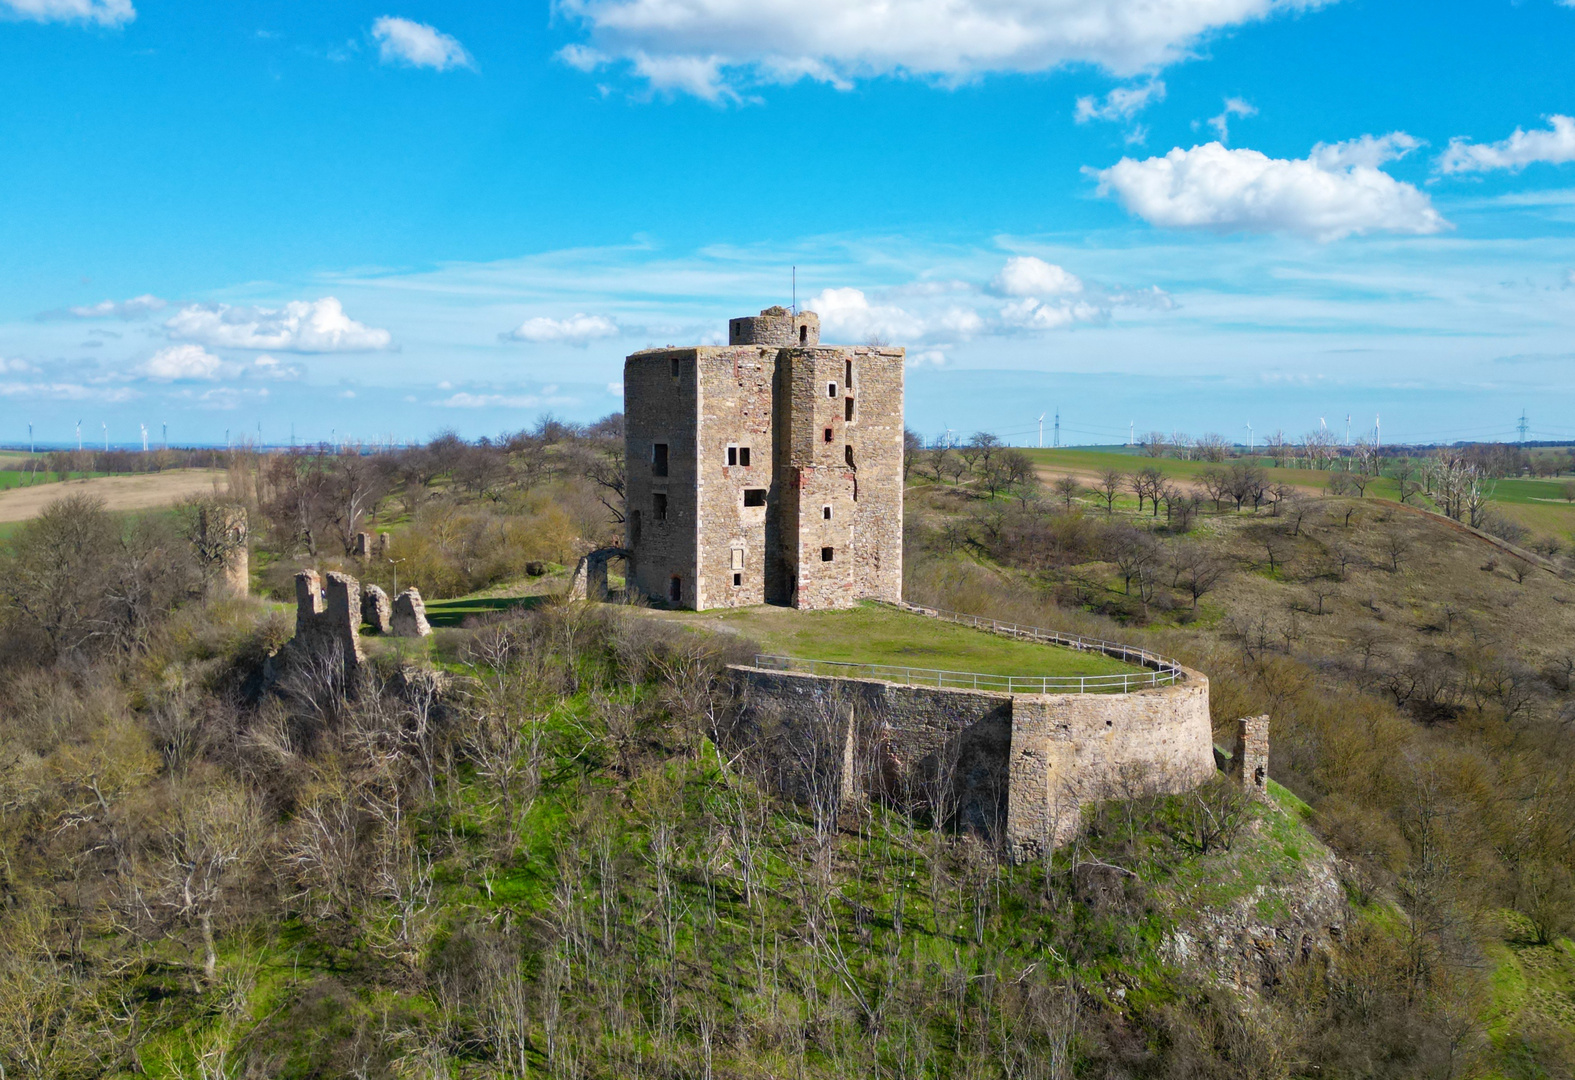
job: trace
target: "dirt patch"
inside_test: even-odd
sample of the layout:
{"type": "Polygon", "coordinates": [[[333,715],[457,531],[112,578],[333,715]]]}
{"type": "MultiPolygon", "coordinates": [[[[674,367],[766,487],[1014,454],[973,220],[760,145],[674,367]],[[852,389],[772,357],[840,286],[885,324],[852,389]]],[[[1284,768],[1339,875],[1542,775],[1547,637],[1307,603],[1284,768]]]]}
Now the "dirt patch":
{"type": "Polygon", "coordinates": [[[171,505],[186,498],[225,492],[227,480],[225,471],[216,469],[183,469],[150,474],[104,477],[48,483],[0,491],[0,523],[31,520],[53,501],[71,494],[89,494],[103,500],[107,509],[114,511],[138,510],[171,505]]]}

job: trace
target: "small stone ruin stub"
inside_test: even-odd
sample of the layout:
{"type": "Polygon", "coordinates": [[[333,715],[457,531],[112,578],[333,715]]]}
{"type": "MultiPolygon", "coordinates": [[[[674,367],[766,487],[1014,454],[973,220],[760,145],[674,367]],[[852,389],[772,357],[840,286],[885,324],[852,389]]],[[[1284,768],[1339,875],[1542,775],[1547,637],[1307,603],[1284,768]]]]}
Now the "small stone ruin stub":
{"type": "Polygon", "coordinates": [[[362,613],[364,620],[371,628],[371,632],[380,635],[388,635],[392,633],[392,600],[380,586],[369,584],[363,587],[362,613]]]}
{"type": "Polygon", "coordinates": [[[245,507],[237,505],[204,506],[199,513],[199,553],[207,574],[207,585],[210,595],[236,597],[247,595],[249,586],[248,520],[245,507]]]}
{"type": "Polygon", "coordinates": [[[588,553],[579,560],[570,580],[567,597],[572,600],[588,600],[605,601],[609,599],[608,582],[608,561],[614,558],[632,559],[631,552],[622,548],[601,548],[588,553]]]}
{"type": "Polygon", "coordinates": [[[372,534],[363,531],[355,535],[353,547],[353,556],[359,559],[367,559],[371,557],[373,548],[372,534]]]}
{"type": "Polygon", "coordinates": [[[393,603],[391,624],[393,636],[404,637],[424,637],[432,632],[425,614],[424,603],[418,589],[411,588],[399,593],[393,603]]]}
{"type": "Polygon", "coordinates": [[[1231,764],[1231,774],[1248,794],[1267,799],[1269,753],[1269,717],[1265,715],[1242,718],[1237,721],[1237,729],[1231,764]]]}

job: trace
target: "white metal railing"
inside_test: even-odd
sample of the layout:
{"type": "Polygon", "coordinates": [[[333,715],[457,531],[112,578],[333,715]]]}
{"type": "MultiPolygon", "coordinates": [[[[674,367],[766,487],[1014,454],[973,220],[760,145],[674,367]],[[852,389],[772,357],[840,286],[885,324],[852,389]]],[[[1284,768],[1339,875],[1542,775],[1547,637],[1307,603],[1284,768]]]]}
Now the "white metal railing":
{"type": "Polygon", "coordinates": [[[1168,673],[1171,677],[1163,681],[1171,682],[1180,677],[1182,669],[1177,661],[1146,650],[1114,642],[996,620],[985,617],[910,604],[904,601],[894,605],[900,609],[1006,635],[1104,655],[1148,668],[1157,673],[1168,673]]]}
{"type": "Polygon", "coordinates": [[[1151,670],[1139,673],[1075,676],[1000,675],[886,665],[816,660],[785,656],[756,654],[753,666],[762,669],[855,678],[867,678],[913,686],[980,690],[1007,693],[1122,693],[1171,684],[1181,677],[1180,669],[1173,665],[1163,670],[1151,670]]]}

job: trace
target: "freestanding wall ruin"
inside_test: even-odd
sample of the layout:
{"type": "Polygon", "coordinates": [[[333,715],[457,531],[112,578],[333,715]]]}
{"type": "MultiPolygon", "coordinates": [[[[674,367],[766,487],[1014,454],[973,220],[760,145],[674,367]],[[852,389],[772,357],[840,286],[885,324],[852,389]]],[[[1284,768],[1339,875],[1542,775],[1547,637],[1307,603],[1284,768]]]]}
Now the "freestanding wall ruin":
{"type": "Polygon", "coordinates": [[[1191,791],[1215,770],[1207,678],[1185,667],[1175,683],[1126,693],[1012,694],[903,685],[882,680],[818,675],[739,666],[731,668],[746,739],[781,731],[788,759],[816,731],[833,745],[819,751],[822,763],[853,762],[853,775],[842,775],[844,791],[878,786],[891,794],[934,802],[937,781],[946,786],[953,822],[1000,837],[1010,857],[1019,861],[1068,840],[1079,826],[1081,807],[1104,798],[1191,791]]]}
{"type": "Polygon", "coordinates": [[[776,603],[805,608],[847,607],[865,598],[901,600],[903,404],[904,349],[820,345],[818,316],[777,307],[729,323],[729,345],[654,349],[633,353],[625,362],[627,549],[631,552],[630,583],[640,594],[697,609],[776,603]]]}
{"type": "Polygon", "coordinates": [[[235,597],[246,596],[249,590],[248,518],[245,507],[237,505],[211,505],[200,508],[198,524],[198,545],[200,560],[204,565],[209,595],[235,597]]]}

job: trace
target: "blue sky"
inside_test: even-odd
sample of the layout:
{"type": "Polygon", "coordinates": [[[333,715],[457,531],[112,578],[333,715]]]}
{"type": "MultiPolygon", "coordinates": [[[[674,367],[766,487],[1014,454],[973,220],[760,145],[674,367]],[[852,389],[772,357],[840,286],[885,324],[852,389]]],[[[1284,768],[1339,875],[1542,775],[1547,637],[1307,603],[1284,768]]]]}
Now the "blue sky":
{"type": "Polygon", "coordinates": [[[832,339],[909,346],[908,422],[925,433],[989,429],[1032,440],[1039,413],[1060,411],[1068,442],[1118,442],[1129,429],[1296,435],[1320,424],[1367,433],[1381,413],[1385,440],[1509,437],[1523,408],[1536,436],[1575,438],[1575,93],[1575,8],[1547,0],[1464,4],[1331,0],[578,0],[544,4],[179,3],[162,0],[0,0],[0,442],[88,437],[130,443],[168,423],[171,441],[283,440],[419,438],[450,426],[470,436],[523,428],[545,411],[584,421],[619,408],[622,356],[638,347],[718,340],[728,317],[791,299],[791,269],[832,339]]]}

